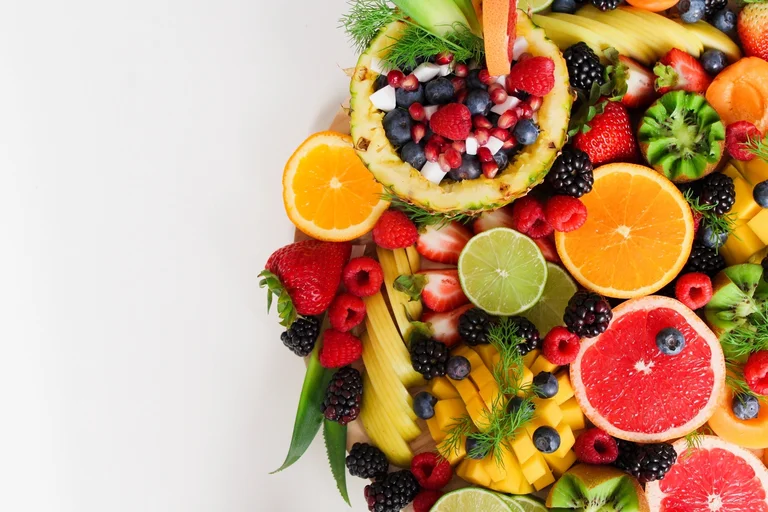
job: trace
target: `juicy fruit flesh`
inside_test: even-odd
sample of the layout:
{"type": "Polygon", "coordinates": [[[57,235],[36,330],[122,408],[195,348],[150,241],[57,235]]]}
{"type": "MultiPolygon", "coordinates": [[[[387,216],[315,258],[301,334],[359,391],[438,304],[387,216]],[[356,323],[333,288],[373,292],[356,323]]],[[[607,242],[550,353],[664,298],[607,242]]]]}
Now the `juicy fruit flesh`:
{"type": "Polygon", "coordinates": [[[598,413],[619,429],[629,432],[658,433],[687,424],[709,402],[714,384],[714,375],[711,365],[712,354],[709,346],[679,313],[666,307],[648,311],[638,310],[622,316],[584,353],[581,364],[581,372],[588,400],[598,413]],[[685,349],[677,356],[667,356],[661,353],[655,343],[656,333],[663,328],[672,326],[684,333],[686,341],[685,349]]]}
{"type": "Polygon", "coordinates": [[[711,429],[720,437],[737,445],[752,449],[761,449],[768,448],[768,404],[762,403],[757,417],[749,420],[742,420],[734,414],[732,406],[733,394],[729,391],[724,393],[715,412],[708,422],[711,429]]]}
{"type": "Polygon", "coordinates": [[[768,128],[768,62],[756,57],[748,57],[740,60],[720,73],[709,87],[706,94],[707,99],[720,115],[726,125],[743,120],[751,121],[763,134],[768,128]]]}

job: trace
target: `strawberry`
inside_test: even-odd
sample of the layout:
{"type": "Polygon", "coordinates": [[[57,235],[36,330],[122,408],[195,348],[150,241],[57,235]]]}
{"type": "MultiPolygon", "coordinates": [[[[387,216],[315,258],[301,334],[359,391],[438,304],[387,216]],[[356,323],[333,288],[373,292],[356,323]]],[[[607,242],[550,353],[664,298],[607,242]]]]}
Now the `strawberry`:
{"type": "Polygon", "coordinates": [[[414,301],[421,299],[424,305],[431,310],[437,312],[447,312],[469,302],[461,287],[456,269],[441,269],[421,271],[412,275],[401,275],[394,281],[394,288],[406,294],[414,301]]]}
{"type": "Polygon", "coordinates": [[[534,239],[533,240],[539,248],[546,261],[558,264],[562,263],[560,258],[557,252],[553,234],[542,238],[534,239]]]}
{"type": "Polygon", "coordinates": [[[451,103],[441,108],[430,117],[430,126],[435,134],[454,140],[465,140],[469,135],[472,128],[472,117],[470,111],[467,106],[459,103],[451,103]]]}
{"type": "Polygon", "coordinates": [[[418,234],[415,224],[401,211],[389,209],[383,213],[372,230],[373,241],[380,247],[387,249],[396,249],[408,247],[416,241],[418,234]]]}
{"type": "Polygon", "coordinates": [[[654,86],[655,75],[649,70],[629,57],[618,55],[618,61],[611,71],[615,84],[614,89],[618,96],[621,96],[621,103],[630,108],[635,108],[646,107],[652,103],[657,96],[654,86]]]}
{"type": "Polygon", "coordinates": [[[450,348],[461,341],[461,337],[459,333],[459,320],[462,314],[475,307],[471,304],[467,304],[449,312],[440,313],[429,311],[425,311],[422,317],[421,321],[431,325],[432,333],[432,338],[443,343],[450,348]]]}
{"type": "Polygon", "coordinates": [[[574,137],[574,146],[588,154],[593,165],[595,166],[619,161],[630,162],[637,161],[637,145],[626,107],[622,103],[608,101],[605,105],[602,112],[597,113],[591,120],[587,122],[588,131],[581,131],[574,137]]]}
{"type": "Polygon", "coordinates": [[[308,240],[291,244],[275,251],[268,259],[265,270],[260,273],[260,286],[268,289],[267,303],[269,311],[274,294],[278,296],[277,308],[281,319],[281,324],[288,327],[298,315],[307,316],[320,314],[327,310],[339,287],[342,270],[351,253],[351,244],[347,242],[325,242],[313,240],[308,240]]]}
{"type": "Polygon", "coordinates": [[[699,61],[692,55],[673,47],[668,53],[663,56],[653,69],[654,74],[658,77],[655,82],[655,86],[660,95],[673,90],[682,90],[704,94],[711,83],[711,78],[699,61]]]}
{"type": "Polygon", "coordinates": [[[461,251],[473,235],[466,227],[459,223],[454,221],[441,226],[426,226],[420,234],[416,243],[416,248],[419,253],[427,259],[436,262],[455,265],[457,264],[461,251]]]}
{"type": "Polygon", "coordinates": [[[737,29],[745,55],[758,57],[768,61],[768,3],[760,2],[754,2],[752,3],[747,3],[738,15],[737,29]]]}
{"type": "Polygon", "coordinates": [[[549,93],[554,88],[554,63],[550,57],[537,56],[520,61],[512,67],[510,74],[506,77],[506,87],[508,91],[523,91],[529,94],[542,97],[549,93]]]}
{"type": "Polygon", "coordinates": [[[511,207],[504,207],[496,210],[482,212],[474,222],[472,227],[475,234],[477,234],[498,227],[506,227],[514,229],[514,225],[511,207]]]}

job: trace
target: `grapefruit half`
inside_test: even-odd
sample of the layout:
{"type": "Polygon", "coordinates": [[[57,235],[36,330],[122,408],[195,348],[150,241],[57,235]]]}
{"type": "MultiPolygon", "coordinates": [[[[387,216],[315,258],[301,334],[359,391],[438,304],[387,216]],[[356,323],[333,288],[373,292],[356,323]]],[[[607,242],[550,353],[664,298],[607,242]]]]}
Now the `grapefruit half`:
{"type": "Polygon", "coordinates": [[[724,388],[725,368],[723,353],[717,338],[694,312],[674,299],[658,296],[650,296],[625,302],[613,310],[614,316],[607,330],[597,337],[583,340],[578,357],[569,369],[577,400],[585,414],[596,426],[621,439],[638,442],[658,442],[682,437],[705,423],[713,413],[724,388]],[[683,351],[675,356],[665,355],[656,347],[655,338],[660,329],[674,327],[684,334],[686,342],[683,351]]]}
{"type": "Polygon", "coordinates": [[[683,438],[673,445],[679,456],[676,462],[662,480],[649,482],[646,487],[646,494],[652,512],[697,512],[701,511],[724,512],[768,512],[768,471],[757,457],[748,451],[714,436],[702,436],[700,445],[688,452],[688,445],[683,438]]]}

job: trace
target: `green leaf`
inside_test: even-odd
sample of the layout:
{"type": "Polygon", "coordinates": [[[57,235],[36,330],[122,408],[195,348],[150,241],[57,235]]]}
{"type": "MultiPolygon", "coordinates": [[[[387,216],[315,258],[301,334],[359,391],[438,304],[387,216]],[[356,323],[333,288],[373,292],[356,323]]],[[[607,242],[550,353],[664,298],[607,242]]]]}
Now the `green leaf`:
{"type": "Polygon", "coordinates": [[[314,439],[323,420],[321,406],[325,392],[333,374],[331,370],[323,368],[319,361],[318,354],[322,344],[319,340],[310,356],[297,410],[291,442],[288,453],[282,466],[270,474],[274,474],[287,468],[296,462],[303,455],[314,439]]]}
{"type": "Polygon", "coordinates": [[[337,488],[347,505],[351,506],[348,495],[346,483],[346,473],[345,468],[347,427],[336,422],[325,419],[323,432],[329,464],[333,475],[336,482],[337,488]]]}
{"type": "Polygon", "coordinates": [[[417,301],[421,299],[421,294],[428,281],[428,277],[423,274],[415,274],[413,275],[401,275],[396,278],[393,284],[393,288],[409,296],[409,301],[417,301]]]}
{"type": "Polygon", "coordinates": [[[258,285],[262,288],[267,288],[267,312],[270,311],[273,300],[273,295],[278,296],[277,309],[278,313],[281,319],[280,324],[285,327],[289,327],[297,317],[297,313],[295,309],[291,298],[289,294],[282,284],[278,276],[267,270],[263,270],[258,276],[262,278],[258,285]]]}

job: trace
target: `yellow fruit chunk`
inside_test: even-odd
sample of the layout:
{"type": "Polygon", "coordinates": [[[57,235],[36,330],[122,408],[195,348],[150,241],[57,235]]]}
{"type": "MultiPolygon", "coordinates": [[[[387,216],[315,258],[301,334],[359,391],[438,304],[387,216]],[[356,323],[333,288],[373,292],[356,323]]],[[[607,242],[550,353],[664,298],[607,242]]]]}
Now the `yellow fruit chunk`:
{"type": "Polygon", "coordinates": [[[471,369],[471,372],[480,367],[485,367],[485,366],[479,354],[467,346],[463,345],[453,351],[451,355],[456,355],[466,357],[470,363],[471,369]]]}
{"type": "Polygon", "coordinates": [[[764,244],[768,244],[768,210],[763,209],[747,222],[747,225],[764,244]]]}
{"type": "Polygon", "coordinates": [[[406,256],[411,269],[411,272],[414,273],[418,272],[421,268],[420,261],[420,255],[416,249],[416,247],[412,245],[405,249],[406,256]]]}
{"type": "Polygon", "coordinates": [[[407,443],[400,436],[381,406],[375,389],[367,373],[365,373],[363,382],[365,395],[361,408],[360,417],[366,431],[372,442],[384,452],[392,463],[401,467],[407,467],[414,456],[407,443]]]}
{"type": "MultiPolygon", "coordinates": [[[[418,257],[418,253],[412,245],[406,249],[394,249],[393,254],[398,271],[398,275],[409,274],[413,274],[419,270],[418,257]],[[413,249],[417,256],[415,270],[411,262],[411,258],[408,253],[409,249],[413,249]]],[[[415,319],[420,319],[422,312],[422,305],[421,301],[412,301],[408,300],[403,305],[409,317],[415,319]]]]}
{"type": "Polygon", "coordinates": [[[715,27],[704,21],[699,21],[693,24],[688,24],[684,23],[680,20],[675,20],[700,40],[705,49],[714,48],[724,52],[731,63],[735,62],[740,59],[742,55],[739,46],[727,35],[715,27]]]}
{"type": "Polygon", "coordinates": [[[562,404],[574,396],[574,391],[571,385],[569,373],[568,371],[564,371],[556,376],[558,383],[558,393],[551,399],[558,405],[562,404]]]}
{"type": "Polygon", "coordinates": [[[437,451],[453,466],[462,460],[466,455],[466,436],[463,436],[461,441],[458,446],[452,447],[447,446],[444,440],[437,444],[437,451]]]}
{"type": "Polygon", "coordinates": [[[500,389],[496,381],[492,380],[479,389],[479,393],[483,401],[489,410],[494,410],[495,407],[502,406],[500,389]]]}
{"type": "Polygon", "coordinates": [[[575,398],[572,398],[561,404],[560,409],[563,416],[561,421],[569,426],[570,426],[573,431],[581,430],[585,428],[585,418],[583,413],[575,398]]]}
{"type": "Polygon", "coordinates": [[[436,443],[440,443],[442,441],[447,437],[447,433],[442,430],[438,419],[434,416],[426,420],[429,431],[432,438],[436,443]]]}
{"type": "Polygon", "coordinates": [[[489,427],[488,416],[488,412],[484,403],[481,397],[478,395],[465,403],[467,412],[475,425],[479,430],[484,431],[489,427]]]}
{"type": "Polygon", "coordinates": [[[563,414],[559,406],[551,399],[541,399],[537,398],[533,400],[535,407],[535,412],[534,419],[524,426],[531,436],[537,427],[544,425],[555,428],[559,425],[563,418],[563,414]]]}
{"type": "Polygon", "coordinates": [[[743,220],[736,222],[736,226],[731,235],[723,246],[721,251],[725,260],[728,265],[733,265],[746,262],[751,255],[763,248],[765,244],[761,240],[750,228],[743,220]]]}
{"type": "Polygon", "coordinates": [[[514,439],[510,441],[510,445],[515,455],[520,463],[527,461],[532,455],[538,451],[535,447],[530,437],[522,430],[518,430],[514,439]]]}
{"type": "Polygon", "coordinates": [[[486,474],[480,461],[472,459],[466,458],[459,464],[456,470],[456,474],[463,479],[469,482],[480,486],[487,487],[490,485],[491,481],[490,477],[486,474]]]}
{"type": "Polygon", "coordinates": [[[478,391],[470,379],[464,379],[459,381],[448,378],[449,381],[454,387],[464,402],[467,403],[473,399],[478,395],[478,391]]]}
{"type": "Polygon", "coordinates": [[[467,414],[467,410],[461,399],[448,399],[446,400],[440,400],[436,403],[434,408],[435,412],[433,419],[435,419],[438,427],[441,431],[447,432],[451,430],[452,426],[456,423],[458,419],[467,414]]]}
{"type": "Polygon", "coordinates": [[[550,471],[545,460],[540,452],[536,451],[526,462],[522,463],[521,468],[523,475],[528,482],[532,484],[544,476],[550,471]]]}
{"type": "Polygon", "coordinates": [[[744,177],[753,186],[763,181],[768,180],[768,163],[760,158],[755,158],[748,162],[733,160],[730,162],[744,177]]]}
{"type": "Polygon", "coordinates": [[[559,366],[550,362],[542,355],[538,356],[530,369],[534,376],[542,372],[546,372],[553,373],[559,366]]]}
{"type": "Polygon", "coordinates": [[[470,378],[478,389],[481,389],[491,383],[495,383],[496,382],[492,374],[482,362],[479,366],[474,366],[469,376],[470,378]]]}
{"type": "Polygon", "coordinates": [[[452,398],[459,398],[460,396],[453,385],[449,381],[446,377],[435,377],[429,382],[428,391],[433,395],[440,400],[452,398]]]}
{"type": "Polygon", "coordinates": [[[523,357],[523,363],[525,367],[530,368],[534,363],[540,354],[540,352],[537,348],[537,350],[533,350],[529,352],[524,356],[523,357]]]}
{"type": "Polygon", "coordinates": [[[492,482],[501,480],[506,476],[506,471],[497,462],[494,454],[492,453],[480,461],[482,469],[489,477],[492,482]]]}
{"type": "Polygon", "coordinates": [[[533,488],[527,481],[523,475],[520,464],[514,454],[506,446],[502,448],[502,459],[504,463],[503,471],[503,478],[498,479],[491,484],[492,488],[498,491],[514,494],[527,494],[533,492],[533,488]]]}
{"type": "Polygon", "coordinates": [[[549,468],[548,466],[544,475],[534,482],[532,484],[536,491],[539,491],[555,482],[555,478],[549,468]]]}
{"type": "MultiPolygon", "coordinates": [[[[393,251],[377,247],[377,254],[383,273],[385,287],[391,306],[391,311],[400,333],[405,338],[411,330],[411,323],[406,312],[406,305],[411,302],[409,297],[405,293],[395,290],[393,285],[395,280],[401,273],[397,265],[393,251]]],[[[408,267],[408,274],[410,274],[410,267],[408,267]]],[[[411,316],[411,318],[418,319],[418,317],[411,316]]],[[[421,301],[415,301],[420,305],[421,301]]]]}
{"type": "Polygon", "coordinates": [[[479,346],[474,347],[474,351],[480,356],[485,366],[491,371],[494,367],[494,357],[498,355],[496,348],[490,344],[477,345],[479,346]]]}
{"type": "Polygon", "coordinates": [[[725,166],[722,172],[733,179],[735,191],[735,203],[730,211],[739,219],[751,219],[761,208],[754,200],[752,191],[752,187],[736,168],[729,164],[725,166]]]}
{"type": "Polygon", "coordinates": [[[533,381],[534,376],[532,372],[528,367],[523,367],[523,375],[519,386],[522,390],[517,394],[520,396],[524,396],[531,385],[533,381]]]}
{"type": "Polygon", "coordinates": [[[573,446],[575,442],[575,437],[571,428],[566,424],[562,423],[555,428],[561,439],[560,448],[551,454],[556,458],[563,458],[573,446]]]}
{"type": "Polygon", "coordinates": [[[563,457],[557,457],[552,454],[542,454],[545,460],[555,475],[555,476],[560,477],[576,462],[577,458],[575,452],[571,450],[568,450],[563,457]]]}

